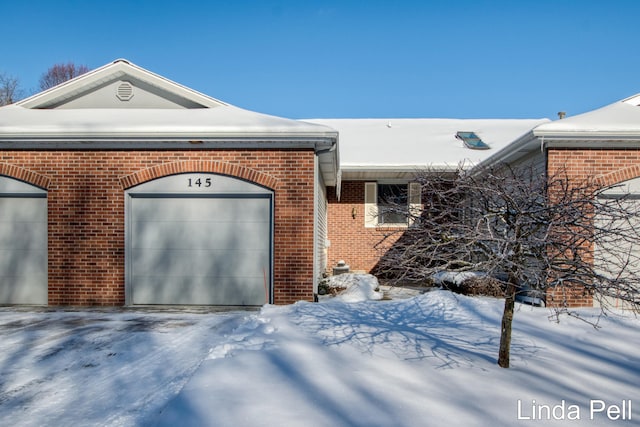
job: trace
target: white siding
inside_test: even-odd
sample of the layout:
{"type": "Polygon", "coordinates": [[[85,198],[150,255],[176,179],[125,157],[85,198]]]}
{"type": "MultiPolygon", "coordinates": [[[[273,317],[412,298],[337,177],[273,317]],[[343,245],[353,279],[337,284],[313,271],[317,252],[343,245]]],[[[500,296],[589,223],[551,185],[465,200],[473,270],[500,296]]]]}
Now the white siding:
{"type": "Polygon", "coordinates": [[[315,216],[314,239],[314,293],[317,293],[317,289],[318,283],[321,279],[327,268],[327,248],[328,226],[328,205],[324,181],[318,167],[316,167],[315,188],[315,216]]]}

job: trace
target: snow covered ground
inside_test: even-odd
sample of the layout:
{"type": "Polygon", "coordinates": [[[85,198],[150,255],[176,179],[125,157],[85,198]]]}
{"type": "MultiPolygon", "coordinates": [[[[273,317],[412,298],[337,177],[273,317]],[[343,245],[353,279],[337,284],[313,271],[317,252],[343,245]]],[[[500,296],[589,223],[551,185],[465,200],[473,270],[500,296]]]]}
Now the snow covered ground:
{"type": "MultiPolygon", "coordinates": [[[[326,300],[319,304],[299,303],[288,306],[265,306],[259,311],[224,312],[128,310],[53,311],[0,308],[0,424],[10,426],[374,426],[528,426],[557,425],[640,426],[640,355],[638,351],[640,320],[631,317],[611,316],[600,319],[600,330],[573,318],[563,318],[560,324],[548,321],[549,310],[520,305],[515,317],[511,369],[501,369],[496,365],[502,300],[464,297],[443,290],[389,301],[326,300]]],[[[585,316],[595,320],[596,310],[579,310],[585,316]]]]}

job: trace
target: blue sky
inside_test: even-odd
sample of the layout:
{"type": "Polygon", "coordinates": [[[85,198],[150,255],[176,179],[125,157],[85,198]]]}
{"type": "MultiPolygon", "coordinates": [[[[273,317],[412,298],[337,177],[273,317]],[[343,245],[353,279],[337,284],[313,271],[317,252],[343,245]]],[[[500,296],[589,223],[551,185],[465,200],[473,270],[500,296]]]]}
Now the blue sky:
{"type": "Polygon", "coordinates": [[[54,64],[69,61],[95,68],[122,57],[142,67],[211,96],[246,109],[292,118],[358,117],[555,118],[558,111],[579,114],[640,92],[637,19],[640,15],[640,0],[492,1],[373,1],[190,1],[119,1],[30,1],[0,0],[5,43],[0,44],[0,72],[17,77],[28,94],[37,90],[39,76],[54,64]]]}

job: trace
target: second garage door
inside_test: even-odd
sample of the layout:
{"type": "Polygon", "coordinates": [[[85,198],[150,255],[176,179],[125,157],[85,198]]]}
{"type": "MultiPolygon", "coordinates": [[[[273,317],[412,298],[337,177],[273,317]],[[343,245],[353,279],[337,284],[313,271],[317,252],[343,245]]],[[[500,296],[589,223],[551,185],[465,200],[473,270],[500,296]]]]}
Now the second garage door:
{"type": "Polygon", "coordinates": [[[35,304],[42,305],[47,304],[48,296],[47,277],[48,273],[47,250],[47,195],[46,191],[26,183],[8,177],[0,176],[0,304],[35,304]]]}
{"type": "MultiPolygon", "coordinates": [[[[633,216],[623,220],[613,221],[609,215],[596,216],[596,223],[598,227],[611,227],[618,230],[611,234],[611,240],[604,239],[600,242],[600,246],[596,245],[594,253],[595,266],[599,269],[599,273],[608,276],[617,276],[621,274],[623,278],[633,280],[640,267],[640,242],[632,238],[624,238],[620,236],[635,236],[636,232],[632,228],[637,230],[640,226],[638,218],[633,216]]],[[[601,196],[604,202],[608,200],[615,205],[619,203],[631,211],[640,211],[640,178],[635,178],[624,182],[605,191],[601,196]]],[[[599,295],[594,301],[595,306],[604,305],[608,307],[631,309],[632,305],[624,299],[633,298],[633,295],[626,295],[622,298],[619,290],[610,290],[610,295],[606,296],[599,295]]]]}
{"type": "Polygon", "coordinates": [[[271,301],[272,251],[272,193],[264,188],[233,178],[210,174],[183,174],[155,180],[129,191],[127,201],[127,256],[128,304],[258,305],[271,301]]]}

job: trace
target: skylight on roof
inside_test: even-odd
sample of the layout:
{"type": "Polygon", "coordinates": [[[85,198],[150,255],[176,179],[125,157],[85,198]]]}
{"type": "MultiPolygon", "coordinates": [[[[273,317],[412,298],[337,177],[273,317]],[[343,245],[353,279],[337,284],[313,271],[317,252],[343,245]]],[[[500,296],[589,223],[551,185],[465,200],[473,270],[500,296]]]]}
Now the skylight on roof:
{"type": "Polygon", "coordinates": [[[456,138],[462,140],[464,144],[467,148],[478,150],[490,149],[490,146],[481,140],[474,132],[464,131],[458,131],[456,134],[456,138]]]}

